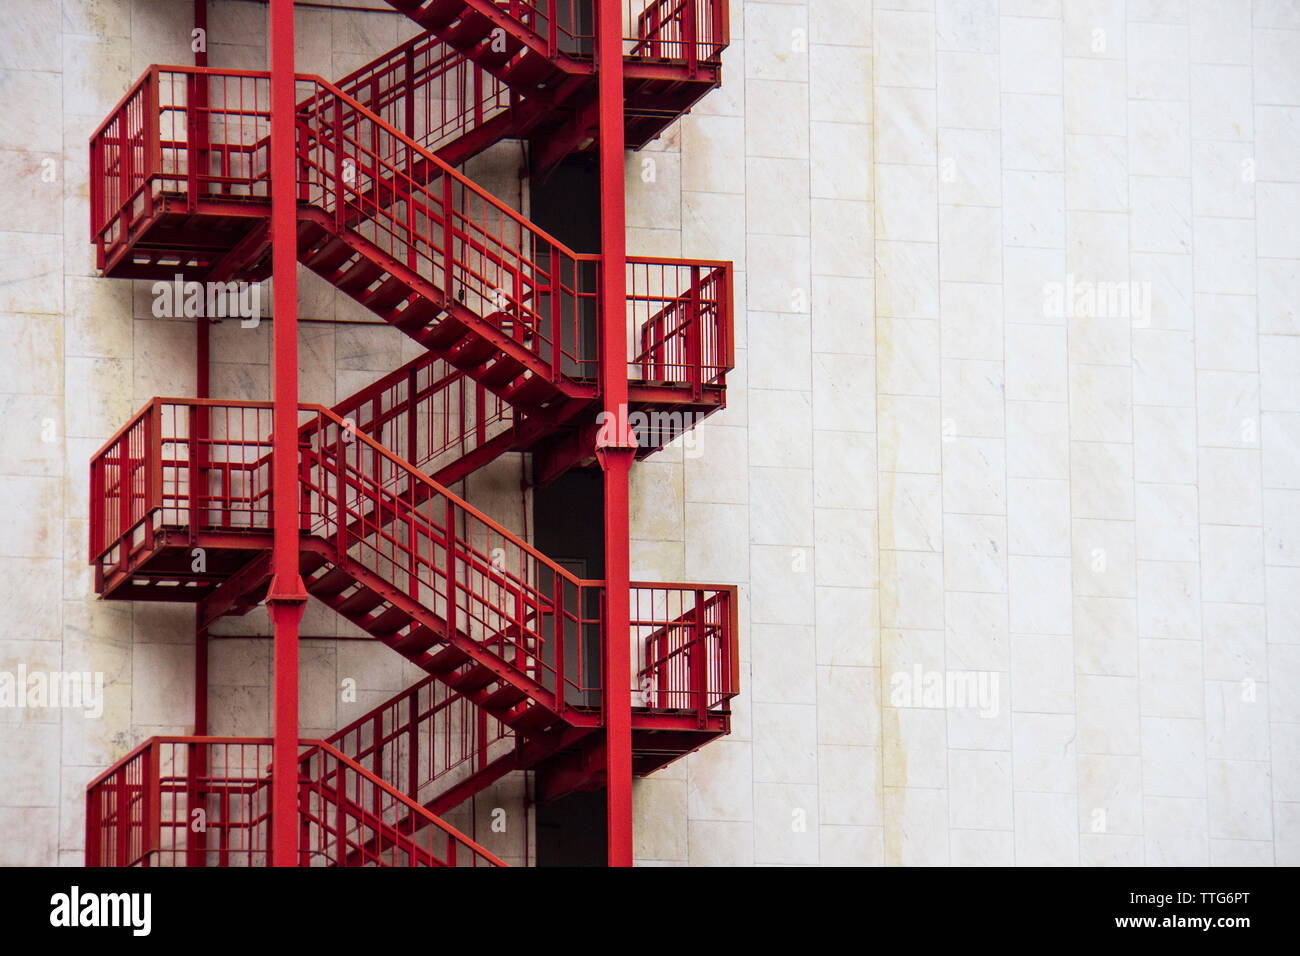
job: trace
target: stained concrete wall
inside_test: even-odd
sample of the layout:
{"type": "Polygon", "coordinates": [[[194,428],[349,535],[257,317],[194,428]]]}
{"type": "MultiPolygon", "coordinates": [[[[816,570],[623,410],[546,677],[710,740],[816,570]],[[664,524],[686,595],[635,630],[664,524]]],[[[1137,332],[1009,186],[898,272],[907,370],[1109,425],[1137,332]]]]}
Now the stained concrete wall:
{"type": "MultiPolygon", "coordinates": [[[[722,87],[627,167],[629,252],[734,259],[737,267],[737,359],[725,411],[707,422],[695,449],[671,448],[633,469],[634,577],[740,584],[743,680],[733,736],[635,785],[637,857],[651,864],[1296,863],[1300,855],[1300,525],[1300,318],[1300,242],[1300,12],[1282,0],[884,0],[732,1],[733,36],[722,87]],[[1116,294],[1103,308],[1085,308],[1087,291],[1116,294]]],[[[0,709],[0,863],[80,863],[83,784],[147,735],[191,729],[192,611],[95,601],[85,560],[88,456],[150,396],[193,394],[194,323],[152,318],[147,287],[96,278],[88,231],[86,137],[150,62],[190,62],[188,5],[164,0],[35,0],[5,5],[10,27],[0,38],[0,164],[11,187],[0,242],[0,403],[8,426],[0,453],[0,603],[12,625],[0,639],[0,669],[101,670],[108,681],[104,716],[0,709]]],[[[341,639],[337,619],[313,608],[302,656],[303,728],[327,733],[419,676],[388,652],[341,639]],[[343,676],[358,678],[357,704],[338,701],[343,676]]],[[[332,402],[412,356],[411,346],[389,330],[309,323],[302,326],[303,397],[332,402]]],[[[298,11],[298,68],[338,77],[410,34],[401,17],[306,8],[298,11]]],[[[261,639],[214,641],[210,687],[214,733],[269,732],[269,646],[261,639]]],[[[268,389],[269,332],[220,328],[213,336],[213,394],[263,399],[268,389]]],[[[214,66],[265,67],[265,9],[253,3],[212,0],[210,57],[214,66]]],[[[516,461],[469,487],[469,500],[522,528],[516,461]]],[[[299,309],[308,318],[369,320],[364,310],[305,274],[299,309]]],[[[485,807],[523,807],[517,781],[480,799],[479,834],[518,861],[524,833],[485,834],[485,807]]],[[[513,156],[475,171],[513,199],[513,156]]],[[[229,626],[265,631],[256,617],[229,626]]]]}
{"type": "Polygon", "coordinates": [[[1299,417],[1300,9],[1291,2],[1180,0],[753,0],[735,4],[724,84],[656,146],[653,183],[629,162],[629,250],[735,259],[746,306],[726,412],[703,426],[702,458],[663,455],[637,469],[634,560],[640,572],[741,584],[745,689],[734,735],[637,787],[637,853],[649,862],[702,864],[1294,864],[1300,857],[1300,715],[1294,692],[1300,673],[1299,417]],[[1088,310],[1088,290],[1117,296],[1088,310]],[[952,693],[925,696],[957,677],[952,693]]]}
{"type": "MultiPolygon", "coordinates": [[[[57,1],[5,4],[11,27],[0,41],[0,91],[10,104],[0,125],[0,161],[14,187],[0,243],[0,325],[5,330],[0,393],[11,436],[0,455],[0,495],[8,515],[0,525],[0,603],[12,625],[0,639],[0,671],[97,671],[105,673],[104,714],[96,720],[74,710],[0,711],[0,864],[81,864],[84,844],[84,784],[149,735],[193,732],[194,615],[192,606],[96,601],[87,553],[88,460],[150,397],[196,394],[196,325],[193,319],[158,319],[153,314],[152,282],[97,279],[89,231],[87,140],[129,86],[152,63],[191,63],[192,5],[164,0],[57,1]]],[[[419,354],[417,345],[304,269],[299,278],[301,400],[331,405],[419,354]]],[[[338,639],[365,635],[313,599],[302,623],[300,720],[303,735],[326,736],[425,675],[373,641],[338,639]],[[342,692],[349,677],[356,687],[355,700],[342,692]]],[[[271,733],[271,646],[264,608],[213,628],[227,637],[210,641],[210,733],[261,736],[271,733]]],[[[339,78],[412,35],[416,26],[390,9],[374,13],[303,7],[295,17],[297,69],[339,78]]],[[[211,394],[222,399],[270,400],[271,295],[269,282],[260,295],[267,321],[252,329],[230,320],[211,329],[211,394]]],[[[522,774],[497,784],[448,818],[511,863],[523,863],[529,843],[522,774]],[[491,810],[507,809],[506,833],[491,832],[491,810]]],[[[264,5],[234,0],[209,3],[209,64],[217,68],[266,69],[267,14],[264,5]]],[[[520,490],[521,460],[509,455],[456,488],[495,519],[522,533],[527,504],[520,490]]],[[[466,170],[514,206],[518,201],[519,148],[507,144],[475,160],[466,170]]]]}

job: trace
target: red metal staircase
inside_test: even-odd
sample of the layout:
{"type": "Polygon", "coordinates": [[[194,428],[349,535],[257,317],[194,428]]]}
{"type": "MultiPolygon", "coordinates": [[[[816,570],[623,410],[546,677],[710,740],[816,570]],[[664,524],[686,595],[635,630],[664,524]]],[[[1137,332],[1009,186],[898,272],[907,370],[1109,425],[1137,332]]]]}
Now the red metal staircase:
{"type": "MultiPolygon", "coordinates": [[[[511,770],[536,769],[540,800],[603,786],[601,645],[606,635],[604,582],[577,578],[446,488],[505,452],[530,452],[542,483],[593,457],[602,389],[592,331],[600,329],[601,256],[577,254],[453,168],[503,138],[528,138],[542,170],[585,145],[595,117],[589,5],[565,0],[391,0],[428,31],[335,84],[299,74],[295,150],[298,260],[424,347],[424,354],[334,406],[301,405],[298,424],[300,571],[308,592],[430,675],[327,741],[301,741],[299,814],[303,865],[452,865],[500,861],[438,817],[511,770]],[[419,756],[448,738],[453,717],[462,733],[459,751],[419,756]]],[[[91,142],[92,233],[105,276],[226,282],[261,280],[270,273],[269,73],[152,66],[95,133],[91,142]]],[[[155,398],[91,459],[91,556],[98,594],[107,599],[194,602],[201,627],[262,602],[271,579],[271,403],[155,398]]],[[[87,861],[99,865],[247,865],[266,862],[270,741],[154,737],[88,787],[87,861]],[[212,822],[200,836],[185,823],[196,807],[212,822]]],[[[643,458],[723,404],[732,346],[731,266],[715,261],[629,259],[626,265],[629,408],[643,458]]],[[[647,774],[730,730],[729,700],[739,691],[734,587],[632,584],[633,771],[647,774]]],[[[630,0],[625,20],[626,140],[639,146],[717,84],[728,16],[724,0],[630,0]]]]}

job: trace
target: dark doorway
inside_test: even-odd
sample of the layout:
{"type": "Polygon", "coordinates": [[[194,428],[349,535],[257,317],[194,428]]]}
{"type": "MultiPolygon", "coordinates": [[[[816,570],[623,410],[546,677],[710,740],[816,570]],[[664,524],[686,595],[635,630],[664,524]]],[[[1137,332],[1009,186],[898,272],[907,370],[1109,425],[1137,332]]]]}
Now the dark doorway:
{"type": "MultiPolygon", "coordinates": [[[[535,542],[539,550],[570,571],[593,578],[603,577],[603,474],[597,469],[571,470],[545,488],[537,489],[533,497],[535,542]]],[[[537,866],[602,866],[608,861],[605,822],[605,792],[601,791],[576,793],[536,808],[537,866]]],[[[597,642],[600,636],[592,630],[583,654],[589,663],[599,660],[597,642]]]]}

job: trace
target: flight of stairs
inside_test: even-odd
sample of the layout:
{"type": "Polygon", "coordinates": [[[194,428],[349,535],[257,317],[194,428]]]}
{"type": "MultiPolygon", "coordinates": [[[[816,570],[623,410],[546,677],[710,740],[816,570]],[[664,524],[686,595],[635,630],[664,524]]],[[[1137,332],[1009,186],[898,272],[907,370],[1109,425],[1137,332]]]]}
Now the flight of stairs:
{"type": "MultiPolygon", "coordinates": [[[[300,421],[301,571],[308,593],[430,675],[398,698],[435,686],[484,729],[473,759],[422,776],[411,754],[422,728],[411,710],[407,759],[368,770],[360,737],[304,742],[300,786],[304,861],[329,865],[501,863],[437,816],[512,770],[548,767],[546,797],[599,786],[602,582],[580,580],[446,488],[505,452],[534,452],[549,477],[591,457],[590,426],[602,389],[583,329],[596,323],[601,256],[576,254],[454,168],[504,138],[528,138],[542,173],[591,140],[595,80],[590,19],[553,0],[389,0],[427,31],[335,84],[300,76],[296,128],[299,261],[423,347],[424,354],[329,409],[304,404],[300,421]]],[[[204,622],[256,606],[269,583],[269,404],[154,400],[91,461],[91,551],[97,589],[106,599],[194,601],[204,622]],[[201,572],[184,563],[195,546],[208,556],[201,572]]],[[[105,276],[248,281],[270,274],[268,116],[255,108],[224,138],[198,129],[196,109],[217,117],[246,86],[264,78],[155,66],[92,138],[92,230],[105,276]]],[[[256,863],[258,833],[244,826],[268,787],[269,770],[218,785],[211,770],[233,744],[155,737],[88,787],[88,861],[101,865],[237,859],[256,863]],[[182,778],[187,799],[220,809],[222,847],[180,838],[161,816],[157,796],[182,778]]],[[[635,771],[646,774],[727,731],[737,676],[734,588],[634,585],[648,609],[634,618],[635,686],[649,689],[634,719],[635,771]]],[[[631,260],[629,379],[638,410],[721,408],[730,361],[730,264],[631,260]]],[[[626,140],[639,147],[716,84],[726,21],[726,0],[690,0],[674,7],[651,0],[628,43],[626,140]]],[[[361,721],[382,721],[386,703],[361,721]]]]}

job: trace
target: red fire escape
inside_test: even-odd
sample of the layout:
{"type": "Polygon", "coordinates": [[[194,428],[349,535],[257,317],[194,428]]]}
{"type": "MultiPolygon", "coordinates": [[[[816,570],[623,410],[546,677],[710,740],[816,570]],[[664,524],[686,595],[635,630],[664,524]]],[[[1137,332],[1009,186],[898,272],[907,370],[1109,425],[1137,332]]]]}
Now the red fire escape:
{"type": "Polygon", "coordinates": [[[440,816],[513,770],[537,770],[538,801],[607,787],[611,862],[631,861],[630,783],[730,731],[729,701],[739,690],[733,586],[628,582],[626,473],[632,459],[653,454],[674,432],[600,427],[597,421],[689,413],[688,424],[723,406],[734,341],[730,262],[628,258],[623,249],[623,146],[643,147],[718,83],[728,21],[727,0],[390,0],[425,32],[336,83],[292,71],[292,3],[272,0],[270,72],[151,66],[91,137],[91,229],[104,276],[233,284],[275,277],[275,401],[153,398],[90,461],[90,558],[103,599],[195,603],[199,647],[196,736],[150,738],[87,787],[88,865],[501,865],[501,861],[440,816]],[[538,484],[597,462],[605,471],[606,578],[581,580],[447,488],[505,452],[530,452],[538,484]],[[298,738],[296,624],[308,593],[429,675],[324,741],[298,738]],[[330,408],[297,401],[295,264],[300,262],[421,345],[422,355],[330,408]],[[588,147],[601,155],[602,254],[576,254],[455,168],[505,137],[528,140],[537,173],[588,147]],[[206,630],[222,616],[244,614],[265,600],[275,622],[275,737],[206,737],[206,630]]]}

